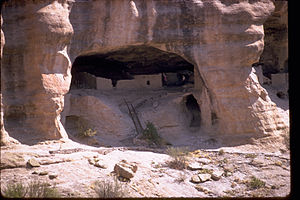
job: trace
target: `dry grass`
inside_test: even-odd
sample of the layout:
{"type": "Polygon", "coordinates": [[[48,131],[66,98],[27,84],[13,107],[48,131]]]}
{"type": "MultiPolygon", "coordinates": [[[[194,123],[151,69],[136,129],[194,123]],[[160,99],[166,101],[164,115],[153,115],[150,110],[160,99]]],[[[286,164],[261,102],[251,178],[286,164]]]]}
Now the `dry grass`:
{"type": "Polygon", "coordinates": [[[188,148],[180,147],[169,147],[166,152],[168,155],[172,157],[172,160],[168,161],[167,164],[170,168],[181,170],[186,169],[188,164],[187,156],[189,152],[188,148]]]}
{"type": "Polygon", "coordinates": [[[101,182],[96,180],[94,189],[96,193],[99,198],[117,198],[124,197],[125,193],[126,193],[124,187],[118,182],[117,178],[114,178],[114,181],[111,181],[105,180],[101,182]]]}
{"type": "Polygon", "coordinates": [[[45,182],[33,181],[27,185],[27,186],[22,183],[10,183],[3,189],[2,193],[4,197],[13,198],[55,198],[60,197],[60,195],[58,191],[57,191],[55,187],[51,187],[51,185],[45,182]]]}
{"type": "Polygon", "coordinates": [[[96,135],[97,133],[97,131],[89,127],[88,122],[85,120],[80,120],[82,121],[78,121],[77,124],[78,133],[77,136],[80,137],[84,137],[82,138],[88,137],[92,137],[96,135]]]}

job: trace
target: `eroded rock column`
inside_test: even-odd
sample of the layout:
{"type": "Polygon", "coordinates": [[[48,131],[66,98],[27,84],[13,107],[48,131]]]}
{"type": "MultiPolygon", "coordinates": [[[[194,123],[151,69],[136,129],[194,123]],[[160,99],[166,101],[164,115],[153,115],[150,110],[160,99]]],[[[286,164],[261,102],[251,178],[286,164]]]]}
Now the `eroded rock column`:
{"type": "Polygon", "coordinates": [[[3,30],[5,35],[6,41],[4,48],[2,64],[2,84],[4,115],[4,125],[10,136],[23,141],[35,138],[44,139],[57,139],[67,136],[60,122],[59,115],[63,108],[63,97],[68,91],[71,77],[70,73],[71,63],[68,57],[67,50],[73,31],[72,27],[69,21],[70,6],[68,1],[52,1],[10,1],[6,2],[3,8],[3,30]]]}

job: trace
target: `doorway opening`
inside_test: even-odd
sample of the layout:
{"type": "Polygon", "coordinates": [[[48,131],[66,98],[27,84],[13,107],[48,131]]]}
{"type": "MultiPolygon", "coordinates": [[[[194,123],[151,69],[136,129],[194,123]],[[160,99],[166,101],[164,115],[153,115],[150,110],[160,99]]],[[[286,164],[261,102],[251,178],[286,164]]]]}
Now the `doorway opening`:
{"type": "Polygon", "coordinates": [[[200,127],[201,123],[201,111],[197,101],[193,95],[191,94],[187,96],[185,101],[185,105],[188,111],[191,116],[190,125],[188,126],[193,127],[200,127]]]}

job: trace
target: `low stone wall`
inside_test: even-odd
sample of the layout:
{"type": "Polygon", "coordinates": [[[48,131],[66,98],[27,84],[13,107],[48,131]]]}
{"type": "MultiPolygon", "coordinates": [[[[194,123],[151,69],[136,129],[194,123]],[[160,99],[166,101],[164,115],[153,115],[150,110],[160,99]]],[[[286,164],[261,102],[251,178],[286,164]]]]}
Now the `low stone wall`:
{"type": "MultiPolygon", "coordinates": [[[[152,89],[158,89],[162,87],[162,81],[161,74],[155,74],[153,75],[136,75],[133,80],[121,80],[117,81],[117,83],[116,88],[119,89],[147,89],[145,88],[152,89]]],[[[97,86],[97,90],[109,90],[113,89],[113,87],[111,79],[101,78],[102,77],[98,77],[96,78],[97,86]]]]}

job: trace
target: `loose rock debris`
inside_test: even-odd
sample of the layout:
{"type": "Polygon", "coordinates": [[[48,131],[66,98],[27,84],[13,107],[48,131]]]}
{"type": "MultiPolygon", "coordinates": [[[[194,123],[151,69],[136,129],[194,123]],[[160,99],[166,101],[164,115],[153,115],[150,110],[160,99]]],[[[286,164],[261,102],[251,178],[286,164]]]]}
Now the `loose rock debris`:
{"type": "Polygon", "coordinates": [[[97,197],[97,195],[91,186],[94,182],[109,179],[113,180],[117,177],[123,177],[115,180],[119,181],[126,186],[125,197],[225,197],[229,196],[250,197],[257,196],[272,197],[285,196],[289,194],[290,188],[290,158],[288,152],[282,153],[260,153],[240,151],[238,149],[225,151],[217,150],[212,151],[199,149],[191,152],[187,155],[188,164],[188,168],[181,170],[171,169],[166,163],[172,159],[169,155],[165,154],[162,148],[157,154],[146,149],[135,150],[112,148],[86,148],[86,146],[81,146],[81,151],[66,151],[66,154],[61,153],[49,153],[49,148],[54,148],[49,145],[26,146],[26,151],[22,151],[20,147],[1,149],[1,190],[3,190],[7,184],[19,182],[26,183],[32,180],[45,181],[56,187],[63,197],[81,197],[97,197]],[[38,167],[30,167],[26,165],[26,161],[30,162],[34,166],[41,165],[38,167]],[[250,187],[256,185],[260,187],[250,187]],[[104,150],[108,153],[103,154],[104,150]],[[11,159],[5,157],[8,155],[11,159]]]}

